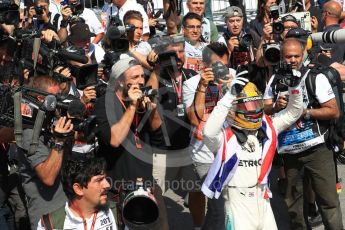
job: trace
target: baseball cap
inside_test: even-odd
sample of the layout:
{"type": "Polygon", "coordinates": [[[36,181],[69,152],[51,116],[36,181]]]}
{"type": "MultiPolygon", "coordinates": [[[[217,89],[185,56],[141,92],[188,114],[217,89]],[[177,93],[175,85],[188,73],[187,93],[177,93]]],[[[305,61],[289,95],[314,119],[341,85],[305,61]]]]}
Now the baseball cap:
{"type": "Polygon", "coordinates": [[[74,24],[73,24],[70,29],[70,34],[67,39],[68,39],[69,42],[74,43],[78,42],[89,41],[91,37],[95,36],[93,35],[95,34],[91,33],[88,25],[82,22],[78,22],[74,24]]]}
{"type": "Polygon", "coordinates": [[[136,65],[140,65],[140,63],[134,58],[129,56],[119,60],[112,66],[111,75],[110,77],[113,78],[117,79],[118,78],[127,70],[132,67],[136,65]]]}
{"type": "Polygon", "coordinates": [[[309,35],[308,31],[305,30],[299,27],[295,28],[293,28],[289,30],[285,37],[288,38],[295,38],[300,41],[304,44],[306,44],[307,40],[308,39],[309,35]]]}
{"type": "Polygon", "coordinates": [[[229,8],[224,16],[226,19],[232,17],[238,16],[239,17],[243,17],[243,13],[241,9],[242,8],[240,8],[236,6],[233,6],[229,7],[229,8]]]}
{"type": "Polygon", "coordinates": [[[297,20],[293,15],[289,14],[283,17],[282,18],[281,20],[283,23],[289,21],[296,23],[298,26],[299,24],[297,20]]]}

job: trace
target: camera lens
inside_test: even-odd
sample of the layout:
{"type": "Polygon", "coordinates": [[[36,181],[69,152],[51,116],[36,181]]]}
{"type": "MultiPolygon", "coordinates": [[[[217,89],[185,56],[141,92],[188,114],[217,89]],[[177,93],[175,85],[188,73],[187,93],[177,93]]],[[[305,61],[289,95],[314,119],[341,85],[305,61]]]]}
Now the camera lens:
{"type": "Polygon", "coordinates": [[[264,49],[264,58],[269,62],[273,64],[275,64],[279,62],[280,60],[280,48],[279,44],[268,44],[264,49]]]}
{"type": "Polygon", "coordinates": [[[274,22],[272,26],[273,28],[273,33],[276,34],[281,34],[284,30],[284,26],[282,22],[275,22],[275,24],[274,22]]]}

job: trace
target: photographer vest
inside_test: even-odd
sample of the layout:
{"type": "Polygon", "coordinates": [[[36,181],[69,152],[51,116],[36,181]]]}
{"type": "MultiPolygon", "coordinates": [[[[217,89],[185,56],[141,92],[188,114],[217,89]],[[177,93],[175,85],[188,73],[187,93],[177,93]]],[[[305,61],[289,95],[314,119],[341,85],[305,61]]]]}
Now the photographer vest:
{"type": "MultiPolygon", "coordinates": [[[[312,118],[307,120],[303,117],[298,120],[291,126],[283,132],[279,134],[278,139],[278,145],[277,150],[280,155],[286,153],[293,154],[300,153],[321,144],[325,143],[325,134],[327,133],[329,124],[328,121],[322,121],[316,120],[312,118]]],[[[303,99],[304,108],[313,108],[312,101],[312,97],[306,86],[306,82],[309,77],[313,77],[309,69],[304,75],[302,79],[301,84],[303,99]]]]}

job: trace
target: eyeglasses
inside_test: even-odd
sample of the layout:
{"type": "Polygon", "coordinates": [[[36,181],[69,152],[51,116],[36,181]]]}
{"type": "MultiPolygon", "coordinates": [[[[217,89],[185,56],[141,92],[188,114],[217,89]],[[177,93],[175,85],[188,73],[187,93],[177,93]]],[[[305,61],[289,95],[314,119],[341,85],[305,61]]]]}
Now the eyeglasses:
{"type": "Polygon", "coordinates": [[[201,25],[187,25],[186,28],[189,29],[201,29],[201,25]]]}

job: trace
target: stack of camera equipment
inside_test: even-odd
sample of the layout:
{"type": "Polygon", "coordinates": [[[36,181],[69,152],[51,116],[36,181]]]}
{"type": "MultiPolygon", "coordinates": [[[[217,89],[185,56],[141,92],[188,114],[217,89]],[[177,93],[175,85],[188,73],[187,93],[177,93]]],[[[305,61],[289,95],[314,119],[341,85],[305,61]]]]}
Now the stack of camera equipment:
{"type": "Polygon", "coordinates": [[[270,63],[274,65],[278,64],[280,60],[280,55],[281,51],[279,42],[279,38],[280,34],[284,31],[284,26],[282,22],[280,21],[276,21],[279,17],[279,7],[276,5],[272,5],[270,8],[270,17],[273,22],[272,25],[272,32],[274,40],[274,42],[270,42],[263,45],[263,54],[265,59],[270,63]]]}

